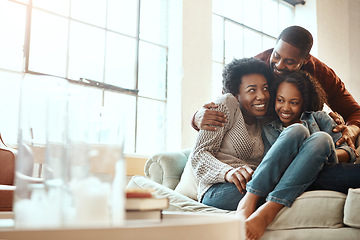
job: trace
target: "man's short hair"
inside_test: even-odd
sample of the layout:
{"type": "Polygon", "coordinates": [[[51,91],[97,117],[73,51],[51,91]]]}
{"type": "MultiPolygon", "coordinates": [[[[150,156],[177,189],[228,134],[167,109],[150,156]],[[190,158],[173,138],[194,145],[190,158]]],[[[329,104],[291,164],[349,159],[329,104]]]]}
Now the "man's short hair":
{"type": "Polygon", "coordinates": [[[310,32],[304,28],[299,26],[292,26],[285,28],[280,34],[277,40],[277,43],[280,39],[284,41],[301,50],[301,56],[305,58],[309,55],[311,49],[313,44],[313,38],[310,32]]]}

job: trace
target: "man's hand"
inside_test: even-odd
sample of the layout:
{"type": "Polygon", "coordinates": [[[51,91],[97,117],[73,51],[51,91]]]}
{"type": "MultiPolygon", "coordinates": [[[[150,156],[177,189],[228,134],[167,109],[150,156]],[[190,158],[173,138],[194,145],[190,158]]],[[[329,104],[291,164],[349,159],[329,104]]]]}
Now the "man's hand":
{"type": "Polygon", "coordinates": [[[227,122],[226,116],[224,113],[214,110],[210,110],[210,108],[216,108],[219,106],[212,102],[211,103],[205,104],[195,115],[194,124],[200,129],[214,131],[218,128],[214,127],[215,126],[223,126],[225,122],[227,122]],[[210,126],[213,125],[215,125],[214,126],[210,126]]]}
{"type": "Polygon", "coordinates": [[[329,116],[333,118],[334,121],[339,125],[345,125],[345,122],[342,116],[336,112],[331,112],[330,111],[329,116]]]}
{"type": "Polygon", "coordinates": [[[360,129],[358,126],[354,125],[346,125],[342,124],[337,126],[333,129],[333,132],[342,132],[342,136],[336,143],[337,146],[341,145],[343,142],[347,142],[347,143],[355,152],[358,158],[358,154],[356,152],[355,142],[360,133],[360,129]]]}
{"type": "Polygon", "coordinates": [[[227,182],[234,183],[240,192],[243,194],[246,189],[246,183],[250,181],[252,178],[252,177],[254,170],[253,170],[248,166],[244,165],[244,166],[234,169],[231,170],[225,174],[225,179],[227,182]]]}
{"type": "Polygon", "coordinates": [[[328,113],[334,120],[338,125],[333,130],[333,132],[342,132],[342,136],[336,143],[337,147],[338,146],[345,142],[354,150],[357,157],[358,157],[356,150],[355,144],[356,140],[360,133],[360,129],[358,126],[354,125],[345,125],[345,122],[341,115],[335,112],[328,113]]]}

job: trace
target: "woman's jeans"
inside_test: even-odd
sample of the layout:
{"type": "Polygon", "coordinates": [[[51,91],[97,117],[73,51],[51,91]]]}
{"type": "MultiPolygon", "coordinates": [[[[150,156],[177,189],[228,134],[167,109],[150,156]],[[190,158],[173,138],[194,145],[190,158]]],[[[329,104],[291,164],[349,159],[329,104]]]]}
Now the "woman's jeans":
{"type": "MultiPolygon", "coordinates": [[[[324,132],[317,132],[310,135],[309,130],[301,124],[293,124],[284,130],[267,153],[253,174],[252,179],[247,185],[247,191],[264,198],[269,201],[277,202],[286,206],[290,207],[296,198],[304,192],[315,180],[326,162],[335,163],[337,160],[334,143],[330,135],[324,132]]],[[[205,194],[202,200],[204,204],[224,209],[235,210],[239,202],[243,196],[232,183],[219,183],[213,185],[205,194]]]]}

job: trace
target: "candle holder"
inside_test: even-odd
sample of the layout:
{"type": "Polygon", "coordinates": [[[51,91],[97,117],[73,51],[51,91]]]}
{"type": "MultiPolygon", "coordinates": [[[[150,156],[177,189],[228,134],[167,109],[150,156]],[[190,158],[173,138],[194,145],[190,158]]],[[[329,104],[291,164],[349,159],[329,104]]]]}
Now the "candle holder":
{"type": "Polygon", "coordinates": [[[113,109],[89,106],[90,97],[70,90],[70,84],[65,80],[38,76],[33,78],[24,78],[21,91],[18,148],[18,156],[16,166],[14,206],[15,227],[20,228],[106,227],[117,226],[124,224],[125,178],[125,162],[123,156],[124,133],[123,135],[124,123],[121,114],[113,109]]]}
{"type": "Polygon", "coordinates": [[[67,81],[60,79],[41,76],[27,76],[22,79],[19,118],[18,143],[18,156],[16,160],[15,177],[14,209],[15,225],[18,228],[47,228],[61,227],[63,222],[62,208],[65,170],[63,166],[66,160],[66,151],[67,105],[67,81]]]}

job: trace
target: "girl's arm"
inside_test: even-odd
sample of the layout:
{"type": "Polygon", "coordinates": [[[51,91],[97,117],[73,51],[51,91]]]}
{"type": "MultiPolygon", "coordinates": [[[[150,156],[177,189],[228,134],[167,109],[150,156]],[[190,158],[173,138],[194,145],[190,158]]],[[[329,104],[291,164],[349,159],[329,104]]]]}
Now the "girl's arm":
{"type": "Polygon", "coordinates": [[[350,160],[350,156],[348,152],[343,149],[339,148],[335,150],[337,151],[336,152],[338,159],[339,163],[345,162],[349,162],[350,160]]]}

